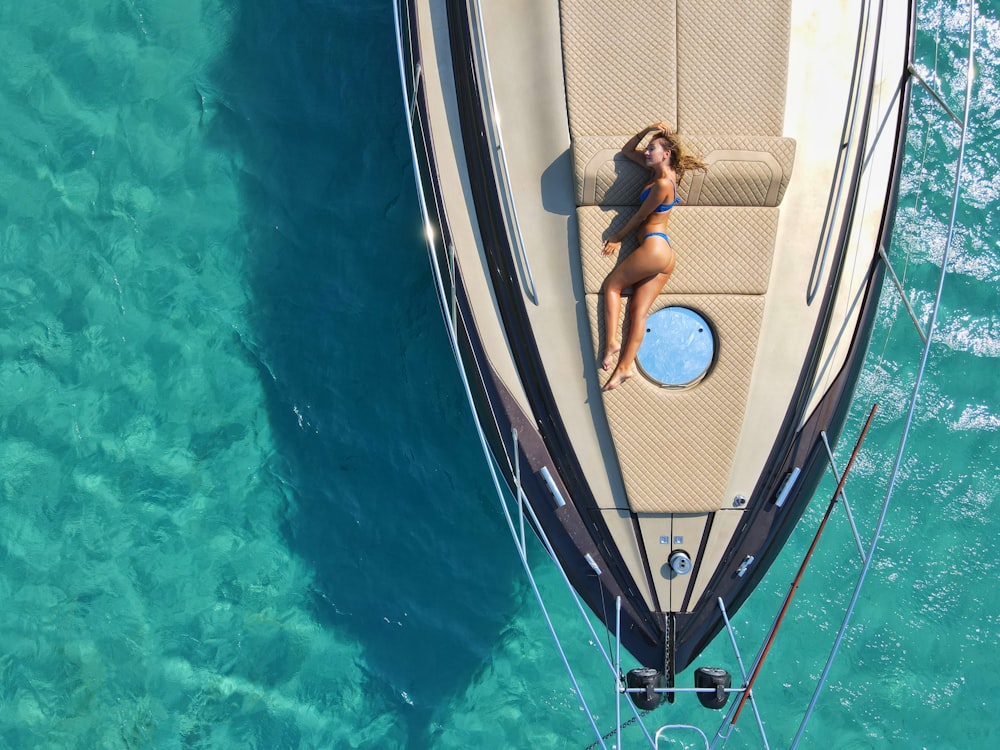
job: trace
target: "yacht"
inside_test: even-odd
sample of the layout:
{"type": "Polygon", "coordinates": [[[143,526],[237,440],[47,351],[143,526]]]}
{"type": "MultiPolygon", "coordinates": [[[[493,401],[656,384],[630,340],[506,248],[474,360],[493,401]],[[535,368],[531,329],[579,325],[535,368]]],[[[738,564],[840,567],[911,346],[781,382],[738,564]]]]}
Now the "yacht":
{"type": "MultiPolygon", "coordinates": [[[[672,0],[396,0],[400,64],[427,246],[444,318],[490,462],[503,493],[513,500],[512,532],[523,555],[524,526],[533,529],[581,599],[637,662],[624,687],[644,709],[672,699],[676,676],[691,665],[761,581],[807,507],[840,435],[865,354],[885,274],[884,253],[894,216],[905,134],[915,17],[913,4],[850,0],[672,0]],[[632,320],[628,293],[614,331],[605,331],[603,281],[636,246],[635,237],[625,237],[619,253],[604,255],[604,242],[636,213],[649,173],[621,150],[649,124],[662,121],[707,168],[682,175],[667,230],[677,267],[643,319],[632,320]],[[617,339],[637,325],[645,327],[634,376],[607,391],[609,373],[602,365],[609,335],[617,339]]],[[[729,678],[706,669],[701,697],[722,702],[729,678]]]]}

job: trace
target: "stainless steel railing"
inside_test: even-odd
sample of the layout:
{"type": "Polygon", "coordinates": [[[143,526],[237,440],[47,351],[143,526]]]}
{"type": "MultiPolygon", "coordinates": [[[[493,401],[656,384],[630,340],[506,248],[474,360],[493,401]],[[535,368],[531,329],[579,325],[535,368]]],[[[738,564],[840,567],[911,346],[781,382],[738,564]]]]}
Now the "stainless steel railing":
{"type": "Polygon", "coordinates": [[[493,84],[480,0],[473,0],[475,14],[472,30],[472,37],[477,49],[476,59],[485,121],[489,125],[487,136],[490,142],[491,150],[496,157],[493,161],[498,194],[502,203],[512,246],[518,260],[525,292],[535,305],[539,304],[538,293],[531,270],[518,218],[510,180],[510,175],[503,143],[499,116],[493,84]]]}

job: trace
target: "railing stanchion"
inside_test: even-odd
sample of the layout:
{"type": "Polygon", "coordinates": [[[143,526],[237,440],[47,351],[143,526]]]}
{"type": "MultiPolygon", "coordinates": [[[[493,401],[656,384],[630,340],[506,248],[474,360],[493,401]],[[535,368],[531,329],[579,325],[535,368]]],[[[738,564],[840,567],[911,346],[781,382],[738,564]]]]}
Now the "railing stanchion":
{"type": "MultiPolygon", "coordinates": [[[[865,553],[864,548],[846,493],[842,489],[841,496],[844,502],[844,506],[862,562],[865,560],[865,553]]],[[[827,453],[830,468],[839,483],[841,476],[836,464],[832,449],[829,442],[827,433],[823,430],[821,437],[827,453]]]]}
{"type": "Polygon", "coordinates": [[[884,247],[880,245],[878,249],[879,255],[883,262],[897,291],[899,297],[908,313],[915,328],[923,343],[926,344],[927,340],[927,334],[923,329],[913,308],[909,300],[906,296],[903,286],[896,273],[892,264],[885,251],[884,247]]]}
{"type": "Polygon", "coordinates": [[[453,244],[447,245],[448,257],[448,262],[450,290],[451,319],[455,325],[457,322],[457,291],[456,268],[456,252],[453,244]]]}
{"type": "Polygon", "coordinates": [[[521,480],[517,429],[513,427],[512,434],[515,474],[516,496],[518,504],[519,527],[520,533],[520,546],[526,559],[527,554],[524,515],[524,504],[522,497],[524,494],[521,487],[521,480]]]}

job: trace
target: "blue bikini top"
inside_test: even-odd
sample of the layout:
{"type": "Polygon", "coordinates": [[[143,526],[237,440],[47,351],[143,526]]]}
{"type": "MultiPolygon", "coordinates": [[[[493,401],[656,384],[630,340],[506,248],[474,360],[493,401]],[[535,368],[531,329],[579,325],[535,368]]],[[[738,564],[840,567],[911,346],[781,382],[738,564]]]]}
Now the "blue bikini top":
{"type": "MultiPolygon", "coordinates": [[[[674,185],[675,197],[672,203],[666,204],[667,203],[661,204],[654,209],[655,212],[660,213],[667,212],[674,206],[682,202],[677,194],[676,185],[671,181],[674,185]]],[[[652,185],[645,188],[640,195],[640,202],[645,200],[651,190],[652,185]]]]}

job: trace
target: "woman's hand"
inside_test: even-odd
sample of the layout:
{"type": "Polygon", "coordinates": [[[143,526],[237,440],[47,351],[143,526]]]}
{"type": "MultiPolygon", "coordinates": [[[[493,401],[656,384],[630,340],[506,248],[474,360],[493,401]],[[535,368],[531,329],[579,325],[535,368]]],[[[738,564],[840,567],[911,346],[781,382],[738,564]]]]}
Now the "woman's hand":
{"type": "Polygon", "coordinates": [[[661,121],[653,124],[650,127],[655,130],[660,130],[669,135],[673,134],[673,129],[671,125],[661,121]]]}
{"type": "Polygon", "coordinates": [[[616,252],[620,249],[621,241],[617,240],[612,237],[605,241],[602,251],[602,255],[607,256],[616,252]]]}

